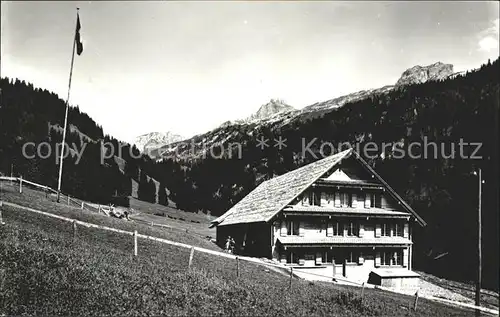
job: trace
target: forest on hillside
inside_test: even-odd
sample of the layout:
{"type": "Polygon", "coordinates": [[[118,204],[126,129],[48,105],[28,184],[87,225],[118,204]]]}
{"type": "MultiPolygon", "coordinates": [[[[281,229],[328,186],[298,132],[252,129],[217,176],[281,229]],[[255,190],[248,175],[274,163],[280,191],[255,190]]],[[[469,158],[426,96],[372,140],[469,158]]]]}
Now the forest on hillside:
{"type": "MultiPolygon", "coordinates": [[[[62,141],[62,128],[64,124],[65,102],[55,94],[43,89],[35,88],[31,84],[19,79],[1,78],[0,83],[1,94],[0,113],[0,173],[24,178],[57,189],[59,161],[56,152],[56,148],[60,152],[60,145],[62,141]],[[34,145],[24,146],[32,141],[34,145]],[[25,151],[27,155],[23,155],[23,145],[25,151]],[[39,148],[39,153],[34,152],[39,148]]],[[[103,133],[102,127],[77,107],[70,107],[68,114],[68,128],[65,141],[71,148],[71,155],[65,158],[63,164],[62,191],[72,196],[98,203],[128,205],[127,197],[131,195],[133,179],[139,182],[139,199],[156,202],[156,188],[152,181],[140,176],[141,166],[151,159],[140,154],[137,148],[103,133]],[[110,155],[106,156],[102,154],[113,149],[117,153],[121,148],[119,161],[110,155]],[[122,169],[117,163],[122,162],[122,169]],[[83,153],[80,157],[76,153],[83,153]]]]}
{"type": "MultiPolygon", "coordinates": [[[[320,117],[305,121],[299,121],[277,128],[266,126],[260,127],[250,135],[246,125],[236,125],[220,129],[228,135],[236,131],[238,136],[231,140],[244,145],[241,159],[227,155],[220,159],[209,157],[189,160],[172,158],[147,165],[152,174],[161,176],[171,192],[171,198],[179,208],[194,212],[209,212],[213,215],[221,215],[264,180],[291,170],[317,159],[311,155],[301,156],[303,138],[310,140],[317,138],[313,151],[318,153],[321,142],[339,143],[348,142],[362,146],[368,142],[383,143],[398,143],[405,151],[412,142],[434,142],[439,146],[437,158],[417,159],[406,156],[396,159],[390,147],[379,158],[367,160],[375,169],[430,224],[424,228],[417,228],[415,236],[416,267],[440,275],[463,280],[475,280],[477,233],[478,181],[472,172],[481,167],[485,182],[483,189],[483,253],[488,258],[484,263],[484,284],[491,288],[498,289],[498,157],[499,60],[484,65],[479,69],[451,79],[402,87],[391,92],[351,103],[320,117]],[[478,142],[482,144],[478,153],[480,160],[462,158],[458,153],[460,140],[467,143],[478,142]],[[281,136],[287,140],[287,148],[270,147],[262,150],[255,145],[259,136],[271,139],[281,136]],[[456,155],[450,158],[451,144],[455,144],[456,155]],[[436,256],[447,253],[435,261],[436,256]],[[440,154],[443,145],[445,155],[440,154]]],[[[463,154],[471,155],[476,146],[466,146],[463,154]]],[[[423,154],[423,148],[414,148],[412,153],[423,154]]]]}

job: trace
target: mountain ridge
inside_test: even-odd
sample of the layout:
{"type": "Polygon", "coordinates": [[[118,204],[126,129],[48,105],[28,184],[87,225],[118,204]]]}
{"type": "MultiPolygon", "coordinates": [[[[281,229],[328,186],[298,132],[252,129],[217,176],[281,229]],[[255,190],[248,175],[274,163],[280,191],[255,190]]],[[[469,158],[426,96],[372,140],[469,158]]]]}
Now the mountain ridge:
{"type": "MultiPolygon", "coordinates": [[[[436,81],[455,77],[464,73],[463,72],[453,73],[453,64],[448,64],[441,62],[436,62],[426,66],[416,65],[403,71],[397,82],[392,85],[388,85],[378,88],[363,90],[352,93],[309,105],[301,109],[296,109],[287,105],[281,100],[274,99],[260,107],[258,111],[247,118],[242,120],[230,121],[226,121],[217,128],[213,130],[195,136],[187,140],[187,143],[195,142],[195,148],[208,148],[215,144],[209,140],[227,140],[231,139],[231,135],[215,135],[222,131],[235,129],[240,126],[253,127],[249,130],[254,130],[264,126],[273,126],[281,128],[294,122],[300,122],[324,115],[329,112],[337,110],[347,104],[371,97],[386,94],[396,89],[401,89],[407,86],[415,84],[421,84],[430,81],[436,81]]],[[[158,159],[164,153],[180,153],[185,152],[178,147],[187,148],[186,144],[179,145],[175,142],[158,147],[155,151],[150,152],[152,159],[158,159]]],[[[191,149],[190,153],[196,157],[201,153],[191,149]]]]}

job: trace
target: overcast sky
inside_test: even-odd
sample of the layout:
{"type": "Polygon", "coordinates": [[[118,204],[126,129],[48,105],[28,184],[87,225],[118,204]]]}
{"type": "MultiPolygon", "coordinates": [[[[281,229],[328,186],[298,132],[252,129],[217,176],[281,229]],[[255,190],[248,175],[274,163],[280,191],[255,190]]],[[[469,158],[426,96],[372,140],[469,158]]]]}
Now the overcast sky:
{"type": "Polygon", "coordinates": [[[498,58],[498,32],[499,2],[352,2],[205,2],[90,2],[19,2],[1,1],[1,76],[16,77],[53,91],[66,98],[72,46],[76,19],[76,7],[80,7],[81,33],[84,44],[83,54],[75,57],[70,104],[76,104],[104,127],[105,132],[123,140],[131,141],[140,134],[155,131],[171,131],[187,137],[210,130],[225,121],[247,117],[271,98],[278,98],[297,108],[360,90],[394,84],[404,70],[415,65],[426,65],[439,61],[454,64],[456,71],[475,68],[488,60],[498,58]]]}

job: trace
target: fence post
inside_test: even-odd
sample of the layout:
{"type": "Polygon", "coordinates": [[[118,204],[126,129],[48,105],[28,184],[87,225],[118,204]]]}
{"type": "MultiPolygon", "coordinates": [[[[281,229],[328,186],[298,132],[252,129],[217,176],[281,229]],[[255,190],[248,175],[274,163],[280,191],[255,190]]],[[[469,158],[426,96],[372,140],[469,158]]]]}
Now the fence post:
{"type": "Polygon", "coordinates": [[[364,291],[365,287],[365,283],[364,281],[362,285],[361,296],[361,301],[363,301],[364,291]]]}
{"type": "Polygon", "coordinates": [[[418,296],[418,289],[415,294],[414,309],[415,312],[417,308],[418,296]]]}
{"type": "Polygon", "coordinates": [[[333,273],[332,279],[335,280],[336,272],[336,266],[335,259],[332,259],[333,273]]]}
{"type": "Polygon", "coordinates": [[[19,180],[20,179],[19,189],[19,192],[22,193],[22,176],[20,176],[19,180]]]}
{"type": "Polygon", "coordinates": [[[291,267],[290,270],[290,275],[289,288],[291,291],[292,285],[293,271],[293,267],[291,267]]]}
{"type": "Polygon", "coordinates": [[[82,211],[84,208],[84,203],[82,200],[81,207],[82,211]]]}
{"type": "Polygon", "coordinates": [[[188,269],[191,267],[194,254],[194,247],[191,247],[191,250],[189,258],[188,269]]]}
{"type": "Polygon", "coordinates": [[[134,256],[137,256],[138,254],[137,236],[137,230],[135,230],[134,233],[134,256]]]}
{"type": "Polygon", "coordinates": [[[2,213],[2,209],[3,203],[4,202],[0,201],[0,225],[4,225],[5,223],[3,222],[2,213]]]}
{"type": "Polygon", "coordinates": [[[73,233],[73,240],[76,240],[77,229],[77,225],[75,220],[72,221],[73,233]]]}
{"type": "Polygon", "coordinates": [[[67,200],[67,204],[69,207],[70,203],[70,196],[68,193],[67,200]]]}
{"type": "Polygon", "coordinates": [[[343,264],[343,277],[346,277],[347,276],[346,272],[347,274],[346,269],[347,271],[347,264],[346,266],[347,262],[347,259],[344,259],[343,264]]]}
{"type": "Polygon", "coordinates": [[[236,256],[236,260],[237,274],[237,275],[238,280],[240,275],[239,264],[239,258],[240,257],[236,256]]]}

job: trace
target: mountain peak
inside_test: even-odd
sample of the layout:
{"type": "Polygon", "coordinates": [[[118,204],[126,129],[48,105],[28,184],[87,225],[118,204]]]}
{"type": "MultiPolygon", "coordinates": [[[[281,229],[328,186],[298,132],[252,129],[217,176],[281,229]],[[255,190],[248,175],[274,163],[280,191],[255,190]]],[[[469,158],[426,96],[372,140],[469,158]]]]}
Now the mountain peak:
{"type": "Polygon", "coordinates": [[[167,131],[168,132],[152,132],[141,135],[136,138],[134,143],[140,151],[145,151],[151,148],[156,148],[176,142],[181,141],[184,139],[182,136],[175,134],[171,132],[167,131]]]}
{"type": "Polygon", "coordinates": [[[266,119],[271,117],[278,113],[281,113],[296,110],[293,107],[285,103],[285,101],[280,99],[270,99],[270,101],[259,108],[257,112],[251,115],[247,120],[256,120],[254,119],[261,120],[266,119]]]}
{"type": "Polygon", "coordinates": [[[453,74],[453,64],[446,64],[439,61],[438,62],[425,66],[416,65],[404,71],[399,79],[396,84],[396,87],[407,85],[422,83],[429,81],[441,80],[447,78],[453,74]]]}

